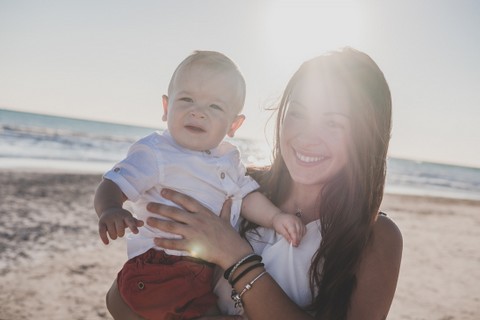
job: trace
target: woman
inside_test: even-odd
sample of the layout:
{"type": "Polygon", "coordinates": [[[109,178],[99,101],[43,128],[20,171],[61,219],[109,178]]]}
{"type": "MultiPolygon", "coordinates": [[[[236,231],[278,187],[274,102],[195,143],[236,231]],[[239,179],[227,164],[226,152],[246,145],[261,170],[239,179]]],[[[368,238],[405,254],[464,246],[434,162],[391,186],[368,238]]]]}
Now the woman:
{"type": "MultiPolygon", "coordinates": [[[[282,238],[267,230],[246,225],[243,229],[246,239],[239,236],[226,220],[219,218],[194,200],[170,190],[164,190],[161,194],[186,210],[150,203],[147,209],[175,221],[166,221],[150,218],[147,223],[162,230],[182,235],[184,239],[176,240],[157,239],[156,243],[162,247],[188,251],[221,267],[233,288],[232,295],[238,307],[242,305],[249,319],[385,319],[392,301],[398,276],[402,249],[402,236],[395,223],[379,213],[385,181],[386,159],[391,127],[391,98],[389,89],[382,72],[368,55],[350,48],[346,48],[340,51],[317,57],[304,63],[289,81],[279,106],[276,127],[276,141],[272,166],[264,170],[256,170],[253,174],[262,186],[261,190],[283,211],[299,215],[307,227],[307,233],[298,248],[293,248],[282,238]],[[258,255],[253,255],[251,244],[258,255]],[[262,257],[265,267],[258,261],[262,257]]],[[[233,309],[222,292],[219,306],[227,311],[233,309]]],[[[228,283],[222,280],[216,288],[220,294],[228,283]]],[[[228,200],[220,217],[228,216],[228,200]]]]}

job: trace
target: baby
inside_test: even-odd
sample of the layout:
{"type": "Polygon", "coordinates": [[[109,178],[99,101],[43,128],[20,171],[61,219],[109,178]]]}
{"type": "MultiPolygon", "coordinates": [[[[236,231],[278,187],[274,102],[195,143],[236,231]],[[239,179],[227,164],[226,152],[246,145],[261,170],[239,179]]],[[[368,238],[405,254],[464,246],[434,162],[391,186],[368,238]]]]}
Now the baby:
{"type": "Polygon", "coordinates": [[[253,179],[247,176],[237,148],[224,140],[225,136],[233,137],[236,131],[242,124],[245,118],[241,113],[245,97],[245,81],[237,67],[230,59],[221,53],[209,51],[196,51],[181,62],[173,74],[168,89],[168,96],[163,96],[163,121],[167,121],[168,129],[162,133],[156,132],[138,141],[130,147],[126,158],[104,174],[104,178],[96,190],[94,205],[99,218],[99,235],[105,244],[109,243],[108,235],[112,240],[123,236],[127,227],[133,232],[127,234],[127,246],[128,260],[118,274],[117,283],[122,299],[139,315],[148,319],[189,319],[208,314],[215,310],[216,298],[212,291],[212,264],[192,257],[186,252],[165,249],[154,245],[154,237],[174,238],[179,237],[149,227],[144,222],[150,215],[146,209],[148,202],[158,202],[174,205],[160,196],[161,188],[169,188],[192,196],[215,213],[219,213],[226,199],[232,198],[231,225],[236,226],[241,212],[244,218],[268,228],[273,228],[296,247],[305,233],[305,227],[299,218],[292,214],[283,213],[260,193],[255,191],[259,186],[253,179]],[[123,207],[125,200],[131,200],[134,215],[123,207]]]}

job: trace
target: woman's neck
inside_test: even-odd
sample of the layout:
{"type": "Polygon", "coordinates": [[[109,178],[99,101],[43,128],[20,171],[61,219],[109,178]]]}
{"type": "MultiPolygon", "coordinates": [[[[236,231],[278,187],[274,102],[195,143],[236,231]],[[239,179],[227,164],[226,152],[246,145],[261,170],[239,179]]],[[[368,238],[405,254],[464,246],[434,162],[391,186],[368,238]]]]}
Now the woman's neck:
{"type": "Polygon", "coordinates": [[[319,219],[319,214],[321,186],[304,185],[293,183],[292,186],[291,191],[285,202],[281,206],[284,211],[288,213],[296,214],[301,217],[302,221],[306,223],[319,219]]]}

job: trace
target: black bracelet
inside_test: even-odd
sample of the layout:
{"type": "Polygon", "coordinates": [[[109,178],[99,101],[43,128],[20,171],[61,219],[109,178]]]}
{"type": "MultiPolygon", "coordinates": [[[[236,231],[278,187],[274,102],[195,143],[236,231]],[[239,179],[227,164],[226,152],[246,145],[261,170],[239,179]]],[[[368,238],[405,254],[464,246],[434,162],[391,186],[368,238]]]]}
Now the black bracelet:
{"type": "Polygon", "coordinates": [[[257,261],[262,261],[262,257],[256,254],[252,253],[243,258],[233,265],[224,271],[224,278],[228,281],[234,271],[239,267],[244,264],[249,262],[259,260],[257,261]]]}
{"type": "Polygon", "coordinates": [[[259,267],[263,267],[264,265],[264,263],[257,263],[247,268],[243,271],[242,271],[240,275],[230,282],[229,280],[229,284],[230,283],[232,287],[244,276],[249,272],[259,267]]]}

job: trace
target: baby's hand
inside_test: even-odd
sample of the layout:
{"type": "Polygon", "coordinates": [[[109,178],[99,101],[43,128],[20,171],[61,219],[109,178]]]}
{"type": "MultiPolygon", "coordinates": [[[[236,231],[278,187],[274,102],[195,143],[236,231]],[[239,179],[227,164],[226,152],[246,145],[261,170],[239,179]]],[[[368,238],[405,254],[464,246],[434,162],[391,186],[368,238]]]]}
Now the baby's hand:
{"type": "Polygon", "coordinates": [[[289,214],[281,212],[275,215],[273,219],[273,227],[275,231],[279,233],[288,241],[294,246],[297,247],[302,239],[306,232],[306,228],[300,218],[294,215],[289,214]]]}
{"type": "Polygon", "coordinates": [[[99,219],[99,234],[104,244],[108,244],[109,242],[107,235],[107,231],[111,239],[114,240],[118,237],[123,237],[125,233],[125,229],[128,228],[134,233],[138,233],[138,227],[144,226],[144,222],[133,217],[133,215],[128,211],[122,208],[112,208],[104,211],[101,215],[99,219]]]}

